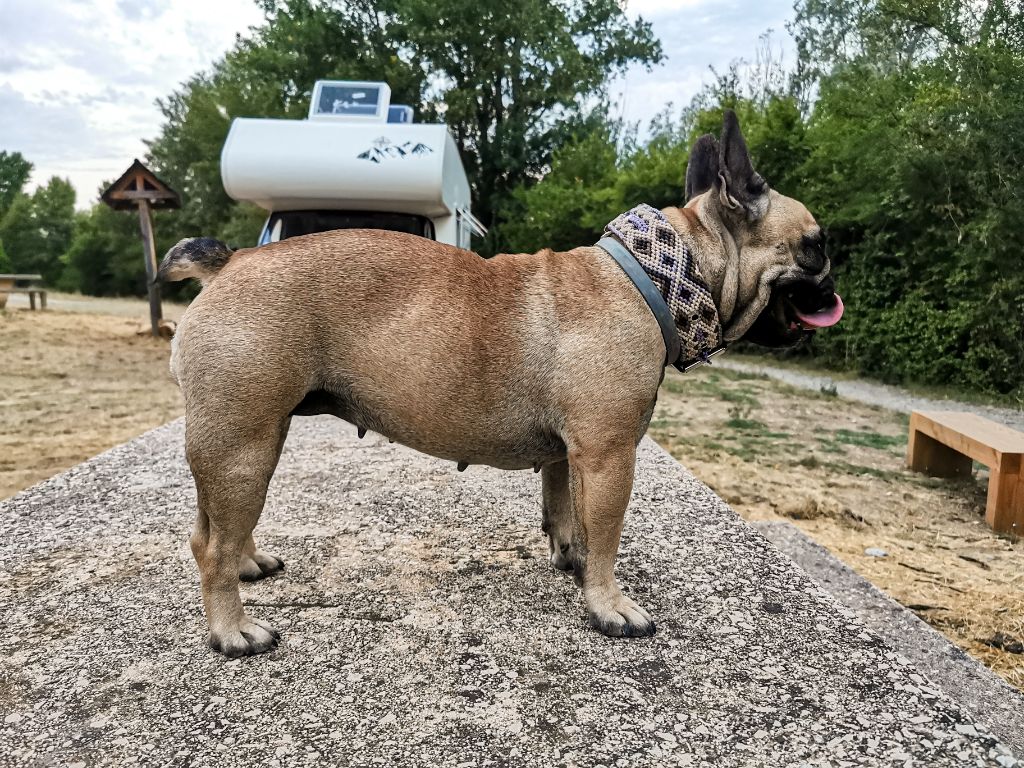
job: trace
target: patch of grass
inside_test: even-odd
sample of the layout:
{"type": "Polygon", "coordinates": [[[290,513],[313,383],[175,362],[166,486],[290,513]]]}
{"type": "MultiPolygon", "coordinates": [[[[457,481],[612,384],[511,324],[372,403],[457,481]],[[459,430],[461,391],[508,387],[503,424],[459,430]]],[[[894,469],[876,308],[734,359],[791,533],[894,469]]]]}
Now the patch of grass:
{"type": "Polygon", "coordinates": [[[768,374],[759,374],[748,371],[730,371],[729,373],[735,378],[741,381],[750,379],[754,379],[762,381],[766,380],[768,378],[768,374]]]}
{"type": "Polygon", "coordinates": [[[831,461],[820,464],[823,468],[855,476],[866,475],[890,482],[902,485],[911,484],[927,488],[942,488],[957,483],[971,482],[970,478],[964,479],[948,479],[934,478],[918,473],[880,469],[841,461],[831,461]]]}
{"type": "Polygon", "coordinates": [[[679,375],[668,374],[661,385],[665,390],[673,394],[715,398],[728,402],[745,404],[754,407],[761,407],[751,387],[739,385],[733,386],[734,382],[743,379],[766,378],[759,375],[738,376],[735,372],[725,370],[704,374],[693,374],[685,378],[679,375]]]}
{"type": "Polygon", "coordinates": [[[748,389],[740,389],[738,390],[725,390],[720,393],[721,399],[727,402],[740,403],[754,407],[760,407],[760,403],[748,389]]]}
{"type": "Polygon", "coordinates": [[[785,439],[791,436],[786,432],[772,432],[768,426],[761,421],[751,418],[752,408],[746,403],[738,403],[729,409],[729,418],[723,424],[730,428],[742,431],[748,436],[771,439],[785,439]]]}
{"type": "Polygon", "coordinates": [[[760,403],[749,388],[743,388],[731,389],[723,385],[718,375],[712,374],[707,378],[695,383],[695,390],[706,396],[715,397],[724,401],[746,405],[751,408],[760,407],[760,403]]]}
{"type": "Polygon", "coordinates": [[[888,470],[884,470],[866,466],[839,461],[822,462],[824,468],[851,475],[867,475],[888,481],[904,481],[907,479],[904,473],[888,470]]]}
{"type": "Polygon", "coordinates": [[[762,452],[753,447],[748,444],[741,444],[739,445],[729,445],[725,446],[724,450],[731,455],[735,456],[746,462],[753,462],[762,452]]]}
{"type": "Polygon", "coordinates": [[[695,435],[684,438],[671,440],[669,444],[665,444],[671,454],[684,461],[688,454],[698,453],[704,458],[708,458],[713,454],[726,454],[737,457],[744,461],[751,462],[757,459],[770,445],[754,439],[741,439],[736,441],[729,439],[722,441],[699,435],[695,435]]]}
{"type": "Polygon", "coordinates": [[[767,432],[768,428],[765,424],[757,420],[738,417],[732,417],[724,422],[726,427],[747,431],[755,431],[761,433],[767,432]]]}
{"type": "Polygon", "coordinates": [[[881,450],[886,450],[893,447],[906,445],[906,438],[902,436],[895,437],[881,434],[870,430],[860,430],[856,431],[844,429],[839,429],[834,432],[836,442],[863,447],[873,448],[881,450]]]}
{"type": "Polygon", "coordinates": [[[843,447],[831,439],[826,437],[820,436],[816,438],[822,450],[827,453],[844,454],[845,450],[843,447]]]}
{"type": "Polygon", "coordinates": [[[818,468],[822,464],[814,454],[802,458],[794,463],[796,465],[811,469],[818,468]]]}
{"type": "Polygon", "coordinates": [[[688,391],[680,376],[667,375],[663,381],[661,386],[667,391],[673,394],[684,394],[688,391]]]}

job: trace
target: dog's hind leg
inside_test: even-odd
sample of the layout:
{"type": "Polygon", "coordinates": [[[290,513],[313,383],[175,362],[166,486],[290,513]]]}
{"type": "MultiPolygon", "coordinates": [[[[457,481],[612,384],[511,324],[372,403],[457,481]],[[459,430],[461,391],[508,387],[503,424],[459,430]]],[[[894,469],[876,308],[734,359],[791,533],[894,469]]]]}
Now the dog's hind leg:
{"type": "Polygon", "coordinates": [[[243,555],[264,505],[268,486],[278,460],[287,423],[245,422],[240,419],[226,420],[222,415],[218,423],[188,421],[187,426],[187,457],[197,485],[199,511],[194,532],[190,542],[200,573],[204,606],[209,625],[209,646],[231,658],[263,652],[276,647],[279,635],[271,625],[245,615],[239,592],[239,576],[243,555]]]}
{"type": "Polygon", "coordinates": [[[239,577],[242,581],[251,582],[261,580],[284,570],[284,562],[280,558],[258,549],[251,533],[243,547],[239,567],[239,577]]]}
{"type": "Polygon", "coordinates": [[[571,572],[574,568],[574,554],[572,544],[574,538],[572,509],[569,488],[569,466],[567,460],[542,466],[542,530],[549,538],[549,560],[556,569],[571,572]]]}
{"type": "MultiPolygon", "coordinates": [[[[286,568],[282,559],[258,548],[251,533],[243,547],[239,568],[239,578],[243,581],[251,582],[260,580],[281,572],[286,568]]],[[[290,419],[288,419],[283,427],[278,444],[277,455],[279,459],[290,425],[290,419]]]]}
{"type": "Polygon", "coordinates": [[[626,510],[632,490],[635,467],[635,445],[627,436],[624,440],[569,448],[569,481],[576,535],[574,542],[576,577],[582,584],[591,626],[608,636],[643,637],[655,634],[655,625],[648,613],[635,602],[623,595],[614,575],[614,567],[626,510]]]}

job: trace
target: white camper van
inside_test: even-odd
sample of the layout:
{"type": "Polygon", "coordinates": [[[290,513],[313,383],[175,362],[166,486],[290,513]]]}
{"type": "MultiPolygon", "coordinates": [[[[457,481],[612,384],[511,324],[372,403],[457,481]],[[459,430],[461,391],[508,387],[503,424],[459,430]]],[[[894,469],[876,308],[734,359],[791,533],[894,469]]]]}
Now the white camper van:
{"type": "Polygon", "coordinates": [[[317,81],[307,120],[237,118],[233,121],[220,158],[223,187],[232,198],[262,206],[269,214],[259,241],[261,245],[299,235],[342,228],[374,228],[406,232],[469,249],[471,235],[482,236],[487,232],[470,211],[470,187],[455,144],[445,125],[413,123],[411,107],[390,104],[390,87],[383,82],[317,81]]]}

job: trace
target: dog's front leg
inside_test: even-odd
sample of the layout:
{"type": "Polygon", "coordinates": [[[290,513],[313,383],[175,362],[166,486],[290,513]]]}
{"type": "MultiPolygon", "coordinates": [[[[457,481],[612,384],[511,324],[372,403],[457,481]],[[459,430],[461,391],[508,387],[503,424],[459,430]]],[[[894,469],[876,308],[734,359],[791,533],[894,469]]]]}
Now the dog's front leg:
{"type": "Polygon", "coordinates": [[[614,575],[614,567],[626,510],[631,493],[635,468],[635,446],[629,438],[617,443],[577,447],[569,452],[569,483],[575,526],[573,548],[577,581],[581,579],[591,626],[606,635],[629,637],[644,637],[654,635],[655,625],[648,613],[632,600],[623,595],[614,575]]]}

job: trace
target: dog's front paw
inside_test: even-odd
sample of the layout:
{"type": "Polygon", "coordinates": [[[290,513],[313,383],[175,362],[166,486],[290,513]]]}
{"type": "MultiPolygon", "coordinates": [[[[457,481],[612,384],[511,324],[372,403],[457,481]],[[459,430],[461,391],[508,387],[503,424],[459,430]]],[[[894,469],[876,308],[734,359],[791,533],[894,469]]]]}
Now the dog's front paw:
{"type": "Polygon", "coordinates": [[[210,632],[208,643],[211,648],[229,658],[253,655],[272,650],[277,647],[280,637],[280,633],[269,624],[259,620],[243,617],[242,621],[233,627],[210,632]]]}
{"type": "Polygon", "coordinates": [[[620,593],[589,599],[588,597],[589,624],[604,635],[616,637],[649,637],[655,634],[656,626],[650,615],[636,603],[620,593]]]}
{"type": "Polygon", "coordinates": [[[240,558],[239,575],[240,580],[248,582],[261,580],[284,570],[284,562],[279,558],[257,550],[252,556],[244,555],[240,558]]]}

